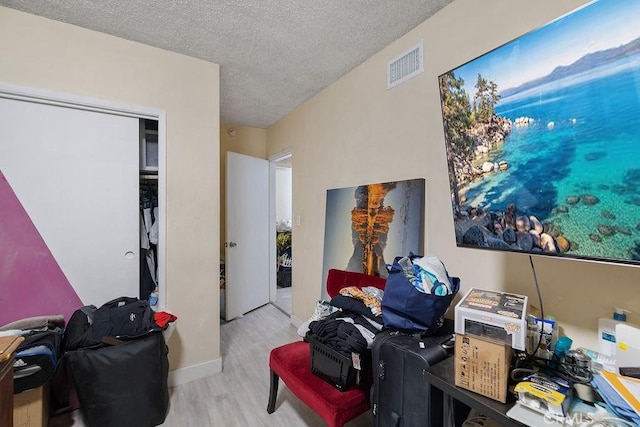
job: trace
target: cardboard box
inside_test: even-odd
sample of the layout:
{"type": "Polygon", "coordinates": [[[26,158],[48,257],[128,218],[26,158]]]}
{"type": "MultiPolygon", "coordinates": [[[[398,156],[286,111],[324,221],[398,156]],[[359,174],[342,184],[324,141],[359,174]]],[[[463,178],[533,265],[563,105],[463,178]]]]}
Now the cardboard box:
{"type": "Polygon", "coordinates": [[[508,381],[510,370],[512,351],[511,347],[470,335],[456,334],[455,353],[455,385],[472,391],[501,402],[506,403],[508,381]]]}
{"type": "Polygon", "coordinates": [[[40,387],[22,392],[14,395],[14,400],[13,419],[14,427],[47,427],[49,418],[49,386],[46,384],[40,387]]]}
{"type": "Polygon", "coordinates": [[[455,307],[455,332],[464,335],[474,335],[505,344],[515,349],[525,350],[527,334],[527,315],[528,297],[522,295],[472,288],[455,307]]]}

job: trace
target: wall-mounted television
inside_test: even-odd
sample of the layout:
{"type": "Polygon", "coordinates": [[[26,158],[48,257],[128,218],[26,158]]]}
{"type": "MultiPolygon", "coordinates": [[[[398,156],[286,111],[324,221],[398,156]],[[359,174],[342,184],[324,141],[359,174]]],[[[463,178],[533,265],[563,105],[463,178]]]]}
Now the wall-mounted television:
{"type": "Polygon", "coordinates": [[[439,76],[440,93],[456,240],[458,246],[491,249],[633,264],[640,264],[640,0],[599,0],[587,4],[539,28],[439,76]]]}

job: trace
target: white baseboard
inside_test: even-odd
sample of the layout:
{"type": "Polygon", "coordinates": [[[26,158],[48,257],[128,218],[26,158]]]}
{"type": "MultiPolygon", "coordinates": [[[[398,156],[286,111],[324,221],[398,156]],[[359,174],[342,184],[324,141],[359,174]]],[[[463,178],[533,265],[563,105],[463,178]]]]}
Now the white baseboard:
{"type": "Polygon", "coordinates": [[[188,383],[193,381],[211,376],[222,372],[222,359],[220,358],[214,360],[184,368],[177,369],[169,372],[168,381],[168,386],[171,387],[188,383]]]}
{"type": "Polygon", "coordinates": [[[292,324],[297,328],[301,327],[299,326],[306,320],[301,320],[301,319],[294,315],[291,315],[290,318],[292,324]]]}

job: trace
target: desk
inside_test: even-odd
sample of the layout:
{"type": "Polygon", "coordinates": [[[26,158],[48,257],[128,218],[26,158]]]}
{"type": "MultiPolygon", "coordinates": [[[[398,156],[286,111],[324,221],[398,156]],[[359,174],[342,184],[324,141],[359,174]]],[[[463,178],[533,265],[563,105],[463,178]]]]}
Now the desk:
{"type": "Polygon", "coordinates": [[[14,336],[7,336],[5,337],[0,337],[0,426],[13,426],[13,368],[15,352],[18,347],[25,338],[14,336]]]}
{"type": "MultiPolygon", "coordinates": [[[[522,427],[526,425],[506,416],[506,412],[513,406],[513,403],[504,404],[476,393],[455,386],[455,378],[454,365],[455,357],[450,357],[430,367],[430,368],[425,374],[425,379],[434,387],[443,391],[443,412],[445,419],[445,424],[450,426],[451,421],[448,414],[456,412],[452,410],[453,399],[475,409],[484,415],[500,423],[500,425],[510,427],[522,427]]],[[[456,426],[464,420],[453,420],[456,426]]]]}

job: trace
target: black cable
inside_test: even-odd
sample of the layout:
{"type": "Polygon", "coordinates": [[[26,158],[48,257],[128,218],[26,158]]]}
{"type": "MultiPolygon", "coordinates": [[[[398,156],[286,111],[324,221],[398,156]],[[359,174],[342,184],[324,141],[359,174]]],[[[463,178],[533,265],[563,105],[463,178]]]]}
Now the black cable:
{"type": "Polygon", "coordinates": [[[563,379],[570,384],[582,383],[583,384],[588,384],[593,380],[593,375],[590,369],[584,367],[574,363],[563,361],[553,360],[537,357],[529,357],[527,360],[529,367],[519,367],[513,370],[517,372],[511,376],[514,380],[519,373],[527,373],[527,371],[533,371],[538,374],[543,374],[548,377],[558,377],[563,379]],[[576,374],[577,370],[581,375],[576,374]]]}
{"type": "Polygon", "coordinates": [[[540,290],[537,278],[535,267],[531,255],[529,255],[529,258],[533,274],[533,276],[540,306],[540,310],[542,322],[538,342],[532,354],[529,354],[525,349],[525,353],[530,357],[534,356],[540,347],[544,331],[545,324],[545,320],[543,304],[540,290]]]}
{"type": "Polygon", "coordinates": [[[567,356],[567,359],[554,356],[549,359],[535,355],[543,341],[545,323],[544,308],[541,293],[533,260],[531,255],[529,255],[533,276],[540,306],[540,312],[542,323],[539,333],[538,342],[531,355],[527,350],[520,352],[516,360],[514,369],[511,370],[510,375],[511,380],[517,383],[532,375],[540,376],[563,387],[567,386],[571,388],[575,384],[590,384],[593,378],[593,375],[590,368],[585,366],[572,354],[567,356]]]}

